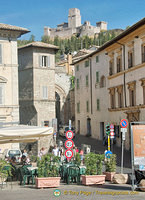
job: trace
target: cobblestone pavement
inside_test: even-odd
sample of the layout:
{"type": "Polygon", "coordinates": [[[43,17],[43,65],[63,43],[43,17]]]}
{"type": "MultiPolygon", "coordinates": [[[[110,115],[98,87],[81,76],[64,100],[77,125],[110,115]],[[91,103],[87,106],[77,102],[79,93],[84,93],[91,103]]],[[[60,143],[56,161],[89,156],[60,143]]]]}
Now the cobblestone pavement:
{"type": "Polygon", "coordinates": [[[0,199],[3,200],[75,200],[115,200],[116,198],[122,200],[122,199],[127,200],[138,200],[145,199],[145,192],[140,192],[136,191],[132,193],[130,185],[127,184],[123,185],[119,185],[107,183],[104,184],[106,185],[98,186],[91,186],[75,185],[71,185],[61,184],[61,185],[58,189],[60,190],[61,194],[59,197],[55,197],[53,193],[54,193],[55,188],[43,189],[37,189],[33,186],[20,186],[15,182],[14,184],[13,182],[13,186],[12,190],[9,184],[8,187],[4,186],[4,188],[0,190],[0,199]]]}

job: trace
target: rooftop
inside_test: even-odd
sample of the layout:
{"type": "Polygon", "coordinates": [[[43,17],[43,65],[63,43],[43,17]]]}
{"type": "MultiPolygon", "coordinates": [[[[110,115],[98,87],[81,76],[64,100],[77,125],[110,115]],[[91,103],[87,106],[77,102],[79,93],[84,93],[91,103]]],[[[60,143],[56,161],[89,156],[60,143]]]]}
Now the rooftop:
{"type": "Polygon", "coordinates": [[[0,30],[7,30],[12,31],[10,30],[14,31],[18,31],[23,33],[22,34],[30,32],[28,29],[20,27],[7,24],[0,23],[0,30]]]}
{"type": "Polygon", "coordinates": [[[136,23],[134,24],[130,27],[117,36],[111,40],[107,42],[100,47],[95,51],[87,55],[81,59],[73,62],[73,64],[75,64],[79,63],[79,62],[84,60],[87,59],[87,58],[92,56],[108,47],[114,44],[115,43],[116,43],[120,40],[134,31],[140,27],[144,25],[145,25],[145,18],[142,19],[136,23]]]}
{"type": "Polygon", "coordinates": [[[27,44],[23,46],[19,47],[19,49],[27,48],[28,47],[37,47],[44,48],[53,49],[57,49],[55,50],[59,49],[59,47],[51,44],[40,42],[34,42],[27,44]]]}

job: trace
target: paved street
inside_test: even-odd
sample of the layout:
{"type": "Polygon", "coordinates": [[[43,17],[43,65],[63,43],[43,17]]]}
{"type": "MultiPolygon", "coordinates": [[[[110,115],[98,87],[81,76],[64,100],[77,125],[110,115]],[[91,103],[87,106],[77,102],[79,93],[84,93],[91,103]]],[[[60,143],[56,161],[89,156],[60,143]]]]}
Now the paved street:
{"type": "Polygon", "coordinates": [[[113,200],[117,198],[117,199],[132,200],[138,200],[145,199],[145,192],[140,192],[136,191],[132,194],[130,185],[119,185],[107,183],[105,185],[99,186],[92,186],[72,185],[67,185],[62,184],[58,189],[60,190],[61,194],[59,197],[55,197],[53,193],[55,189],[54,188],[44,189],[37,189],[36,190],[34,186],[20,186],[16,183],[14,184],[12,190],[10,186],[6,187],[6,186],[1,190],[0,188],[0,199],[3,200],[51,200],[55,199],[64,200],[73,200],[71,199],[80,200],[95,200],[93,199],[102,200],[113,200]]]}
{"type": "MultiPolygon", "coordinates": [[[[93,151],[97,153],[104,153],[104,151],[108,148],[103,146],[103,142],[93,138],[88,137],[81,135],[76,134],[76,136],[73,140],[75,144],[79,149],[81,148],[81,144],[86,144],[91,145],[91,151],[93,151]]],[[[124,151],[124,166],[128,168],[131,168],[131,155],[129,151],[124,151]]],[[[117,165],[120,166],[121,164],[121,148],[120,148],[115,145],[114,144],[113,150],[113,154],[114,152],[117,156],[117,165]]],[[[64,137],[58,137],[59,140],[61,140],[65,141],[67,139],[64,137]]]]}

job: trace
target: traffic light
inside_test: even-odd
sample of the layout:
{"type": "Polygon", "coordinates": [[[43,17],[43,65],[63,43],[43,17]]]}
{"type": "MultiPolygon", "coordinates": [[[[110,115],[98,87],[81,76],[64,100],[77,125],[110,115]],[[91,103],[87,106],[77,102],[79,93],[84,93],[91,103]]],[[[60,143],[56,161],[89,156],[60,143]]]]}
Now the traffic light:
{"type": "Polygon", "coordinates": [[[110,125],[108,123],[106,126],[106,134],[109,135],[110,135],[110,125]]]}

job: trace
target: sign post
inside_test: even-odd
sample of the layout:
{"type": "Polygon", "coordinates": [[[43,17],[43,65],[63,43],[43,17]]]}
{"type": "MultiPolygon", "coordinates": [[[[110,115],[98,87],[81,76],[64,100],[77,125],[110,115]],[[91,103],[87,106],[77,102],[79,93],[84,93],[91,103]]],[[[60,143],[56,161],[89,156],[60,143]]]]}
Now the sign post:
{"type": "Polygon", "coordinates": [[[114,132],[114,125],[112,123],[110,126],[110,132],[111,146],[111,150],[113,153],[113,146],[114,132]]]}
{"type": "Polygon", "coordinates": [[[120,123],[120,124],[122,128],[121,127],[122,137],[122,150],[121,163],[121,174],[123,174],[123,167],[124,153],[124,146],[125,136],[125,132],[127,132],[127,128],[126,128],[128,125],[128,123],[126,119],[122,119],[120,123]]]}

